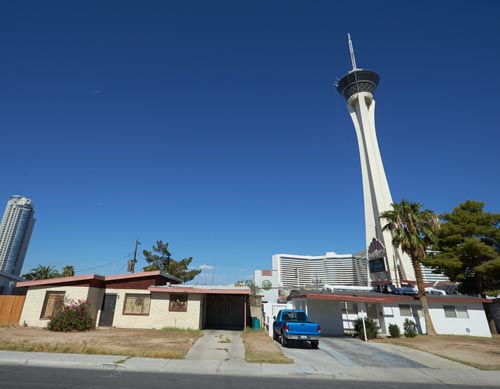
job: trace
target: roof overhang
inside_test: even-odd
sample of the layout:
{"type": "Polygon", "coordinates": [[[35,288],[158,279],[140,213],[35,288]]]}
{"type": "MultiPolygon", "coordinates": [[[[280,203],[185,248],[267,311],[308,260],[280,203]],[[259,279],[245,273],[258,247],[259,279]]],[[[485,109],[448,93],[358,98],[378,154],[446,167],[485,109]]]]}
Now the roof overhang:
{"type": "MultiPolygon", "coordinates": [[[[420,301],[419,297],[400,295],[385,294],[375,295],[348,294],[306,293],[302,293],[300,294],[295,294],[288,297],[288,300],[299,299],[326,300],[348,302],[384,303],[410,302],[415,300],[420,301]]],[[[491,300],[485,299],[458,295],[436,296],[429,296],[428,294],[427,299],[430,302],[442,302],[481,303],[491,303],[491,300]]]]}
{"type": "Polygon", "coordinates": [[[67,277],[60,277],[42,280],[26,281],[17,283],[17,287],[30,287],[56,285],[75,285],[87,283],[93,281],[103,282],[104,284],[109,281],[124,281],[152,277],[160,276],[164,278],[166,282],[177,282],[181,283],[183,281],[178,278],[169,274],[158,271],[141,272],[137,273],[108,276],[103,276],[95,274],[67,277]]]}
{"type": "Polygon", "coordinates": [[[204,287],[205,286],[169,286],[157,286],[148,288],[148,290],[152,292],[171,293],[177,293],[200,294],[217,294],[248,295],[252,294],[249,288],[233,287],[235,288],[227,287],[216,287],[216,288],[208,286],[204,287]]]}

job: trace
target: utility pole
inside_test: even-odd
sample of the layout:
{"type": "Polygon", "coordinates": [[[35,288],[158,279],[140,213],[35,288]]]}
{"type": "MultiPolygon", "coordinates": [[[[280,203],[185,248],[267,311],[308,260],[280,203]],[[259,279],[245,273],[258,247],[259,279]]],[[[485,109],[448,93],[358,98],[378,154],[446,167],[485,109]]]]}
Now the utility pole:
{"type": "Polygon", "coordinates": [[[137,240],[136,239],[134,253],[133,259],[128,261],[128,271],[132,273],[134,273],[135,269],[135,265],[137,262],[136,255],[137,257],[137,251],[138,245],[142,244],[137,240]]]}

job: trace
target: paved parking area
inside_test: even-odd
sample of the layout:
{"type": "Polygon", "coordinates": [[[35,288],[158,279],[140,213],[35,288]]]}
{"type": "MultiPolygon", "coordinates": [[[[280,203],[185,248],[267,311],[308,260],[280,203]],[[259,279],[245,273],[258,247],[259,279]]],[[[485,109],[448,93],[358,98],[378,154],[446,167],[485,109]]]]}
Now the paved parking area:
{"type": "Polygon", "coordinates": [[[286,356],[291,358],[299,365],[321,366],[333,368],[350,367],[366,367],[409,368],[421,368],[426,366],[412,359],[384,350],[365,342],[351,338],[322,337],[320,341],[319,349],[315,350],[300,344],[285,348],[281,346],[283,351],[286,356]]]}

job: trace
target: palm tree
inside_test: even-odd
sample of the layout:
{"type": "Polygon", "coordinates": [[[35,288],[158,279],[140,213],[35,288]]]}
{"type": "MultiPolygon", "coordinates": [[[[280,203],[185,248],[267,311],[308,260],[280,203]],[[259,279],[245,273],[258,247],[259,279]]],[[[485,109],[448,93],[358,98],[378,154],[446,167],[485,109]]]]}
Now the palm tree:
{"type": "Polygon", "coordinates": [[[422,276],[421,263],[426,258],[426,247],[431,243],[436,240],[436,233],[439,227],[439,222],[437,217],[433,211],[429,210],[421,210],[421,204],[413,202],[404,199],[399,203],[391,203],[392,209],[381,213],[379,218],[384,219],[388,222],[383,228],[383,230],[389,230],[392,235],[392,242],[395,247],[401,247],[401,250],[410,256],[416,279],[418,289],[418,293],[422,304],[426,326],[426,331],[428,335],[436,335],[436,333],[431,319],[422,276]]]}
{"type": "Polygon", "coordinates": [[[59,273],[58,272],[54,266],[48,266],[38,265],[38,267],[31,269],[29,273],[24,275],[23,277],[28,279],[31,280],[40,280],[53,278],[60,277],[59,273]]]}
{"type": "Polygon", "coordinates": [[[61,275],[63,277],[70,277],[74,276],[75,272],[74,270],[74,266],[68,265],[64,267],[63,267],[61,275]]]}

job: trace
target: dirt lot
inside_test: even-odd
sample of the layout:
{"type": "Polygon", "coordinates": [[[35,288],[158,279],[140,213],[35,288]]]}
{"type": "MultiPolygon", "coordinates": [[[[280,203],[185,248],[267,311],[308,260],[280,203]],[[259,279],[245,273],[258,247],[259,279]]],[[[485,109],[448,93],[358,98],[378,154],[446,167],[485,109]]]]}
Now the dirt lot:
{"type": "Polygon", "coordinates": [[[55,332],[37,328],[9,327],[0,327],[0,349],[6,350],[25,351],[56,352],[91,354],[112,354],[130,356],[157,357],[172,359],[183,359],[195,341],[203,335],[202,331],[186,332],[173,332],[160,330],[103,329],[97,329],[92,331],[67,333],[55,332]]]}
{"type": "Polygon", "coordinates": [[[390,339],[392,338],[372,340],[375,342],[391,343],[418,349],[424,351],[485,370],[500,370],[500,336],[496,335],[492,338],[486,338],[459,336],[446,336],[442,335],[434,336],[428,336],[423,335],[413,338],[408,338],[390,339]]]}
{"type": "Polygon", "coordinates": [[[253,363],[293,363],[293,361],[283,355],[276,342],[264,331],[257,331],[249,330],[241,334],[245,349],[245,361],[253,363]]]}

